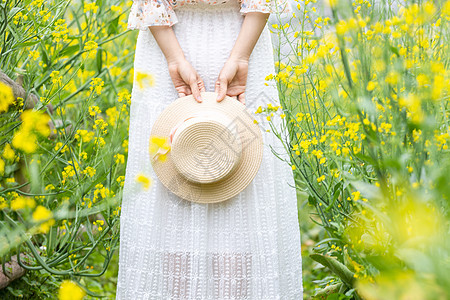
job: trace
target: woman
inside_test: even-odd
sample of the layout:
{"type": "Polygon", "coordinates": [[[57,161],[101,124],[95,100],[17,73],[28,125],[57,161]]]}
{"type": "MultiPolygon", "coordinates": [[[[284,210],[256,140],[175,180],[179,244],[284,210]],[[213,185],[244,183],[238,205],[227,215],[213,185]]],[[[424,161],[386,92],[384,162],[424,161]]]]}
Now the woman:
{"type": "Polygon", "coordinates": [[[215,91],[220,102],[227,94],[246,104],[253,113],[259,105],[279,105],[276,87],[265,84],[265,77],[274,72],[273,51],[267,24],[270,12],[291,10],[285,3],[281,6],[274,2],[250,0],[225,0],[219,3],[213,0],[204,0],[181,2],[162,0],[136,0],[130,11],[128,29],[140,29],[137,41],[134,65],[135,76],[130,109],[129,149],[122,205],[117,299],[302,299],[300,236],[297,215],[297,203],[292,172],[289,165],[279,160],[271,151],[271,147],[281,154],[284,150],[282,144],[273,134],[263,129],[270,127],[264,117],[255,115],[263,131],[264,151],[262,164],[252,183],[241,193],[229,200],[213,204],[198,204],[181,199],[165,188],[155,175],[149,159],[148,142],[153,122],[166,106],[179,97],[192,94],[197,101],[201,101],[201,91],[215,91]],[[152,177],[152,185],[146,190],[135,180],[139,174],[152,177]],[[143,80],[143,74],[151,74],[153,83],[143,80]]]}

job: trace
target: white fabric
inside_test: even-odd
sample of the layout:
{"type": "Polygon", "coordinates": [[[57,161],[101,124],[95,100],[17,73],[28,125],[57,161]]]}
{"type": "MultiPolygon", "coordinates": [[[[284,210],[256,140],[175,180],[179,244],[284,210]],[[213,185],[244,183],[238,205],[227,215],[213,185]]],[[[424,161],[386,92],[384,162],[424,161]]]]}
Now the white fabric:
{"type": "MultiPolygon", "coordinates": [[[[137,41],[134,65],[136,71],[153,74],[155,81],[154,86],[141,89],[135,80],[132,92],[129,134],[129,148],[120,225],[119,275],[117,289],[117,299],[302,299],[301,243],[298,221],[296,193],[291,169],[287,163],[281,161],[271,153],[270,145],[279,153],[284,153],[282,144],[273,134],[265,131],[269,126],[263,115],[255,115],[263,130],[264,151],[262,164],[254,180],[243,192],[231,199],[218,204],[196,204],[179,198],[163,186],[152,170],[148,150],[148,143],[152,125],[163,109],[178,97],[169,75],[166,61],[150,31],[140,31],[137,41]],[[152,186],[146,191],[134,179],[141,172],[153,178],[152,186]]],[[[186,5],[175,10],[179,21],[173,28],[187,59],[203,78],[207,91],[214,91],[214,83],[234,44],[244,18],[239,12],[239,5],[236,1],[217,5],[186,5]]],[[[253,112],[261,105],[278,105],[278,96],[276,88],[264,85],[266,75],[274,73],[273,56],[270,34],[266,26],[250,58],[246,95],[246,106],[253,112]]]]}
{"type": "Polygon", "coordinates": [[[174,9],[179,8],[185,5],[206,4],[213,5],[222,4],[228,1],[240,2],[240,12],[243,16],[250,12],[279,13],[287,13],[292,14],[293,10],[288,0],[222,0],[219,2],[216,0],[133,0],[128,19],[128,29],[148,30],[149,26],[167,25],[171,26],[177,23],[178,19],[174,9]]]}

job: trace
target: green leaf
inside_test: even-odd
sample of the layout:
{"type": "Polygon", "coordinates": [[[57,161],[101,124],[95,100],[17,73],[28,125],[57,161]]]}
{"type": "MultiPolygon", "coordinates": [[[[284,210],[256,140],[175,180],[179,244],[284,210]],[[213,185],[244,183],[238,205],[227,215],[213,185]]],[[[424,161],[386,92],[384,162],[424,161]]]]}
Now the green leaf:
{"type": "Polygon", "coordinates": [[[314,206],[315,204],[316,206],[317,201],[313,196],[309,195],[308,198],[308,202],[309,204],[314,206]]]}
{"type": "Polygon", "coordinates": [[[319,254],[311,254],[310,257],[314,260],[323,265],[327,267],[341,279],[347,286],[352,287],[354,283],[354,273],[350,271],[347,267],[335,259],[330,257],[319,254]]]}
{"type": "Polygon", "coordinates": [[[20,7],[15,7],[11,9],[8,14],[8,17],[12,17],[17,13],[23,9],[20,7]]]}
{"type": "Polygon", "coordinates": [[[313,297],[313,299],[320,300],[324,300],[328,299],[327,297],[334,294],[339,291],[340,287],[344,284],[340,283],[336,283],[325,288],[316,293],[313,297]]]}
{"type": "Polygon", "coordinates": [[[102,63],[103,65],[102,56],[102,48],[98,48],[97,51],[96,58],[96,62],[97,72],[100,73],[102,69],[102,63]]]}
{"type": "Polygon", "coordinates": [[[36,194],[41,192],[42,184],[42,179],[40,175],[40,168],[38,163],[39,157],[38,155],[33,155],[33,159],[29,165],[29,170],[31,186],[31,192],[36,194]]]}
{"type": "Polygon", "coordinates": [[[351,183],[357,191],[358,190],[365,198],[372,199],[382,199],[382,194],[380,188],[368,183],[361,181],[352,181],[351,183]]]}
{"type": "Polygon", "coordinates": [[[59,54],[59,56],[70,56],[77,52],[80,48],[80,46],[78,45],[71,45],[73,46],[69,46],[62,50],[59,54]]]}
{"type": "Polygon", "coordinates": [[[391,52],[392,52],[397,55],[398,58],[400,55],[398,49],[396,47],[390,46],[390,48],[391,52]]]}
{"type": "Polygon", "coordinates": [[[56,246],[58,241],[57,238],[57,227],[52,225],[48,233],[47,234],[47,252],[48,256],[51,256],[55,247],[56,246]]]}
{"type": "Polygon", "coordinates": [[[110,22],[110,23],[107,30],[108,35],[112,35],[117,33],[118,31],[118,25],[119,19],[118,17],[114,19],[110,22]]]}
{"type": "Polygon", "coordinates": [[[329,295],[326,299],[329,300],[342,300],[351,299],[351,297],[349,297],[343,294],[339,293],[337,293],[329,295]]]}
{"type": "Polygon", "coordinates": [[[29,41],[31,42],[26,42],[20,43],[14,46],[14,50],[17,50],[21,48],[32,46],[39,43],[39,41],[29,41]]]}

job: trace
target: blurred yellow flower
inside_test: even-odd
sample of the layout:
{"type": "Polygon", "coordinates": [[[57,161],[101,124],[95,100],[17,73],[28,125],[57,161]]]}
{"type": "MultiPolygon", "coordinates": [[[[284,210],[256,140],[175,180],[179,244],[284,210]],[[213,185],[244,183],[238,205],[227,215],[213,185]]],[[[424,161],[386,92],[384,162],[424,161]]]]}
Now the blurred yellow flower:
{"type": "Polygon", "coordinates": [[[0,210],[4,209],[4,208],[8,207],[8,206],[4,198],[0,196],[0,210]]]}
{"type": "Polygon", "coordinates": [[[36,204],[34,199],[29,197],[19,196],[18,197],[12,200],[11,203],[11,209],[13,210],[17,210],[27,208],[34,208],[36,204]]]}
{"type": "Polygon", "coordinates": [[[81,140],[83,143],[87,143],[91,141],[93,138],[95,134],[96,133],[86,130],[77,130],[75,137],[77,140],[81,140]]]}
{"type": "Polygon", "coordinates": [[[94,41],[89,41],[85,44],[84,48],[86,51],[90,51],[94,49],[97,49],[98,48],[98,44],[94,41]]]}
{"type": "Polygon", "coordinates": [[[317,182],[319,183],[325,180],[325,175],[323,175],[317,178],[317,182]]]}
{"type": "Polygon", "coordinates": [[[122,10],[121,7],[116,5],[112,5],[111,7],[111,11],[115,12],[119,12],[119,14],[122,10]]]}
{"type": "Polygon", "coordinates": [[[92,178],[96,173],[96,169],[90,166],[87,166],[83,171],[83,173],[87,175],[92,178]]]}
{"type": "Polygon", "coordinates": [[[91,92],[95,92],[98,95],[100,95],[103,89],[104,83],[102,79],[100,78],[95,77],[94,79],[93,77],[90,83],[90,90],[91,92]]]}
{"type": "Polygon", "coordinates": [[[98,8],[99,8],[96,4],[96,2],[91,2],[93,3],[85,3],[84,6],[84,13],[89,12],[87,11],[92,11],[93,13],[97,13],[98,8]]]}
{"type": "Polygon", "coordinates": [[[143,89],[145,85],[152,86],[153,86],[155,80],[153,75],[143,72],[137,71],[136,74],[136,80],[138,84],[140,89],[143,89]]]}
{"type": "Polygon", "coordinates": [[[119,113],[116,107],[114,106],[112,107],[111,107],[106,110],[106,114],[108,118],[108,122],[111,126],[115,126],[116,123],[119,116],[119,113]]]}
{"type": "Polygon", "coordinates": [[[52,83],[54,84],[61,85],[62,83],[62,76],[59,76],[60,71],[52,71],[51,75],[50,73],[50,78],[52,79],[52,83]]]}
{"type": "Polygon", "coordinates": [[[151,158],[155,160],[158,159],[164,162],[167,158],[167,154],[170,150],[169,140],[165,137],[151,136],[149,140],[149,151],[151,158]]]}
{"type": "Polygon", "coordinates": [[[0,158],[0,175],[2,175],[3,177],[5,169],[5,164],[4,160],[0,158]]]}
{"type": "Polygon", "coordinates": [[[136,176],[136,182],[138,182],[143,188],[143,189],[147,190],[150,186],[152,182],[151,178],[148,177],[141,173],[136,176]]]}
{"type": "Polygon", "coordinates": [[[59,300],[79,300],[83,299],[86,294],[86,292],[74,282],[69,280],[64,280],[61,284],[59,290],[59,295],[58,293],[59,300]]]}
{"type": "Polygon", "coordinates": [[[366,88],[368,91],[373,91],[375,89],[376,85],[376,83],[372,81],[369,81],[366,88]]]}
{"type": "Polygon", "coordinates": [[[124,186],[125,176],[119,176],[116,180],[121,188],[122,187],[124,186]]]}
{"type": "Polygon", "coordinates": [[[52,217],[52,212],[45,207],[41,205],[38,205],[32,215],[32,217],[35,222],[39,222],[43,220],[46,220],[52,217]]]}
{"type": "Polygon", "coordinates": [[[5,112],[7,111],[10,105],[14,103],[14,97],[12,88],[11,88],[3,83],[1,81],[0,84],[0,113],[5,112]]]}
{"type": "Polygon", "coordinates": [[[115,154],[117,155],[114,155],[115,162],[118,164],[123,164],[125,163],[125,159],[124,155],[123,155],[119,153],[115,154]]]}

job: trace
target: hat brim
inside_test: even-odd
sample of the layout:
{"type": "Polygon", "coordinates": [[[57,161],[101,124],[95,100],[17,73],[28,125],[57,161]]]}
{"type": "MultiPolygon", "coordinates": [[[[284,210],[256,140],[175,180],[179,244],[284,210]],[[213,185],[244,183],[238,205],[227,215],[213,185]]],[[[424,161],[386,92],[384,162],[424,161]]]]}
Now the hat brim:
{"type": "Polygon", "coordinates": [[[186,200],[199,203],[217,203],[230,199],[240,193],[249,185],[256,175],[261,165],[263,154],[263,138],[258,124],[254,123],[254,119],[244,104],[231,97],[227,96],[220,102],[216,101],[217,93],[213,92],[202,92],[202,103],[197,102],[192,95],[179,98],[166,107],[156,120],[151,131],[151,136],[156,136],[168,138],[171,130],[176,124],[191,114],[203,109],[207,110],[209,109],[219,111],[225,114],[231,118],[241,139],[242,148],[241,157],[237,166],[228,176],[216,182],[204,184],[193,182],[185,178],[176,168],[171,158],[171,151],[167,152],[167,157],[165,161],[151,159],[152,166],[156,175],[165,187],[178,196],[186,200]]]}

